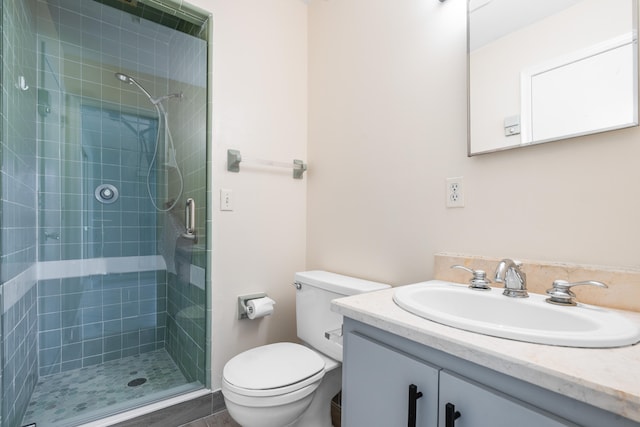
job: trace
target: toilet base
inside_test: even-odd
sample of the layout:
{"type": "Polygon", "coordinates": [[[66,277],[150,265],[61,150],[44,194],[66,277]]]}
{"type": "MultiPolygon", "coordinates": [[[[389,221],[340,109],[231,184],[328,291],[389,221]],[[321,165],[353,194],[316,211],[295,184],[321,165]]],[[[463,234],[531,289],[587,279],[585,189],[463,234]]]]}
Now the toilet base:
{"type": "Polygon", "coordinates": [[[301,416],[311,403],[314,395],[310,394],[302,399],[282,406],[254,407],[248,407],[237,404],[225,398],[225,404],[229,414],[234,420],[243,427],[293,427],[298,425],[297,422],[301,416]]]}
{"type": "Polygon", "coordinates": [[[312,402],[307,409],[298,420],[291,425],[297,427],[332,427],[331,416],[331,399],[340,391],[342,382],[342,364],[326,372],[320,385],[315,391],[312,402]]]}

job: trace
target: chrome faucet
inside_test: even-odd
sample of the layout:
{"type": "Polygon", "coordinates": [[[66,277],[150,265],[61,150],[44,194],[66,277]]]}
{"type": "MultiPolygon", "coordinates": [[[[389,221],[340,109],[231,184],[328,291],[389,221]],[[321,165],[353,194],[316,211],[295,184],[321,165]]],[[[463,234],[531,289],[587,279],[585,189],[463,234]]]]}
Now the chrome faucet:
{"type": "Polygon", "coordinates": [[[503,295],[510,297],[525,298],[529,296],[526,287],[526,274],[520,270],[522,263],[511,259],[503,259],[498,265],[495,274],[494,281],[505,284],[504,288],[503,295]]]}

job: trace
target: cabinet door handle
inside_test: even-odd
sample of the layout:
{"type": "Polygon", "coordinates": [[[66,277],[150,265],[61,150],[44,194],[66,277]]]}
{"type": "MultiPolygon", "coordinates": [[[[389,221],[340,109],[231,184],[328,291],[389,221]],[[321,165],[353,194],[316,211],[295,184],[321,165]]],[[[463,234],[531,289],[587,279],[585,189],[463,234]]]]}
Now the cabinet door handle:
{"type": "Polygon", "coordinates": [[[411,384],[409,387],[408,413],[408,427],[416,427],[417,400],[423,396],[423,392],[418,392],[416,384],[411,384]]]}
{"type": "Polygon", "coordinates": [[[447,403],[445,406],[445,427],[454,427],[455,425],[455,420],[461,417],[461,413],[460,412],[455,410],[455,405],[451,403],[447,403]]]}

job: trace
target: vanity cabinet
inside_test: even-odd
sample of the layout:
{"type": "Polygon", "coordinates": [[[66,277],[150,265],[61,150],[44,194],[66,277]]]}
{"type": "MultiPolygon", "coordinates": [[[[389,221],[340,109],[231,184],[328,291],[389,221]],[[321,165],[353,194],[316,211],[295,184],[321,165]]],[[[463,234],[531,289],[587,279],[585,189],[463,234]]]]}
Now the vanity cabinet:
{"type": "Polygon", "coordinates": [[[391,426],[446,427],[600,427],[639,426],[630,420],[530,384],[513,377],[455,357],[443,352],[345,317],[344,336],[342,423],[343,427],[387,427],[391,426]],[[416,416],[414,425],[409,416],[412,399],[408,388],[413,384],[422,395],[415,400],[416,416]]]}

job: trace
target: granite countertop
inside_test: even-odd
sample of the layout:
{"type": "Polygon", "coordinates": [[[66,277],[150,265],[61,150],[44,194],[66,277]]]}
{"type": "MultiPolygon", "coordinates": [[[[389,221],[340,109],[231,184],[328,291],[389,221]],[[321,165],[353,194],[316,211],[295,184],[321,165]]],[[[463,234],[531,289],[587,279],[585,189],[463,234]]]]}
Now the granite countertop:
{"type": "MultiPolygon", "coordinates": [[[[541,387],[620,415],[640,423],[640,344],[626,347],[606,349],[584,349],[534,344],[487,336],[450,327],[421,318],[402,309],[393,302],[394,288],[342,298],[332,301],[332,310],[347,317],[457,357],[515,377],[541,387]]],[[[640,313],[616,311],[636,322],[640,323],[640,313]]]]}

